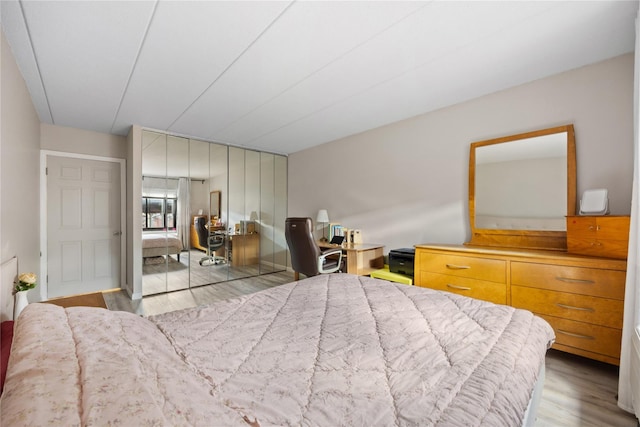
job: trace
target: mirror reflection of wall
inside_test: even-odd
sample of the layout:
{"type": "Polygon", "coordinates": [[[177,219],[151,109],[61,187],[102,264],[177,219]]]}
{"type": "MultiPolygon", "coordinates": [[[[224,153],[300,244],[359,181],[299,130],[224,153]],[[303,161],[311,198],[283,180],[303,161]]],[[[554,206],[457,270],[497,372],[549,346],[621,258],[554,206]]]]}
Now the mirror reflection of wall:
{"type": "Polygon", "coordinates": [[[574,129],[572,125],[566,125],[472,143],[470,147],[469,166],[469,212],[471,231],[470,245],[556,250],[566,250],[566,216],[575,213],[576,195],[576,166],[574,129]]]}
{"type": "Polygon", "coordinates": [[[545,230],[566,230],[565,217],[567,213],[567,133],[560,133],[506,143],[483,146],[476,149],[475,183],[475,227],[480,228],[506,228],[505,224],[521,224],[524,229],[531,228],[543,223],[545,230]]]}

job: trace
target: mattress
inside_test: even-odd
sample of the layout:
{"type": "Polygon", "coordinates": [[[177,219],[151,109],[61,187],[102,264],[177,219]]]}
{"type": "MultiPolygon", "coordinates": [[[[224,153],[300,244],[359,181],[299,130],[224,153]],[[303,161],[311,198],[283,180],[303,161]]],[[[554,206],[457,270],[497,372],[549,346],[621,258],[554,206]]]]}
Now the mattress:
{"type": "Polygon", "coordinates": [[[178,254],[184,249],[181,241],[175,234],[155,233],[142,233],[142,244],[143,258],[167,255],[170,254],[178,254]]]}
{"type": "Polygon", "coordinates": [[[245,296],[208,305],[144,318],[129,313],[82,307],[63,308],[47,304],[29,304],[18,323],[3,395],[0,402],[2,425],[223,425],[227,426],[308,425],[328,426],[419,425],[511,426],[521,425],[546,353],[555,336],[547,322],[529,312],[448,293],[345,274],[322,275],[245,296]]]}

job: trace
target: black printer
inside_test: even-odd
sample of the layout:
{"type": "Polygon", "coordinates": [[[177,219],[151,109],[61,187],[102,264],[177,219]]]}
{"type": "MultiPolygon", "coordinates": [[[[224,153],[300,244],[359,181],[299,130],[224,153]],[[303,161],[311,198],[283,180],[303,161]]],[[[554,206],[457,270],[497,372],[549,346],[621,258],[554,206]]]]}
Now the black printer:
{"type": "Polygon", "coordinates": [[[399,249],[395,249],[390,251],[388,256],[389,260],[389,268],[390,272],[395,273],[401,274],[413,277],[414,273],[414,268],[415,248],[401,248],[399,249]]]}

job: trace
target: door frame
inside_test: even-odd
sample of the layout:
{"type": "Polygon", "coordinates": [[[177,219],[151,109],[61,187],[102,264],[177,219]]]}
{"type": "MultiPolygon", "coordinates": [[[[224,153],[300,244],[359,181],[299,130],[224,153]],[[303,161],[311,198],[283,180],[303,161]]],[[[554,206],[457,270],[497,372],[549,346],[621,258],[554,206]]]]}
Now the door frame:
{"type": "Polygon", "coordinates": [[[48,299],[48,283],[47,274],[48,270],[47,255],[48,240],[47,219],[47,181],[48,179],[46,171],[47,163],[47,156],[51,156],[118,163],[120,168],[120,201],[121,205],[120,226],[121,231],[120,242],[120,288],[123,289],[126,283],[126,233],[127,226],[126,221],[126,159],[83,154],[48,150],[40,150],[40,279],[40,299],[44,301],[48,299]]]}

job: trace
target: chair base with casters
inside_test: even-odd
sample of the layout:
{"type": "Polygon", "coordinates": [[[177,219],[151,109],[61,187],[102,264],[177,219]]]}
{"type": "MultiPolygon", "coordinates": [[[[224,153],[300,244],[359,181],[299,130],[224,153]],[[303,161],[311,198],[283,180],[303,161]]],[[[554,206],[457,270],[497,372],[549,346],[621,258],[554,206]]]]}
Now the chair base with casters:
{"type": "Polygon", "coordinates": [[[308,277],[314,276],[320,274],[339,272],[342,266],[342,258],[343,256],[341,248],[334,248],[323,251],[321,251],[313,235],[313,226],[311,218],[306,218],[287,218],[285,222],[285,236],[290,251],[292,267],[294,271],[294,279],[298,281],[300,272],[308,277]]]}
{"type": "Polygon", "coordinates": [[[199,264],[202,266],[206,266],[217,265],[226,263],[226,259],[223,257],[215,255],[215,251],[223,247],[225,243],[225,234],[216,232],[211,235],[207,227],[205,217],[194,217],[194,223],[198,237],[198,239],[200,246],[207,248],[207,255],[199,260],[199,264]]]}
{"type": "Polygon", "coordinates": [[[198,261],[201,266],[208,266],[215,265],[226,264],[227,260],[223,257],[214,255],[215,256],[206,256],[202,258],[198,261]]]}

